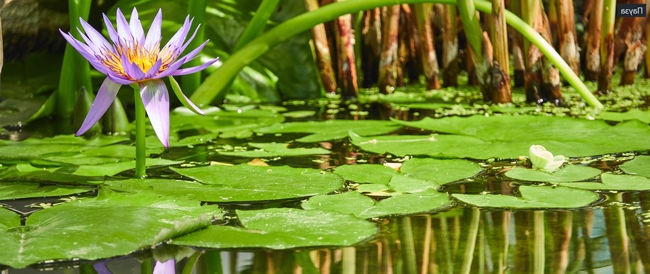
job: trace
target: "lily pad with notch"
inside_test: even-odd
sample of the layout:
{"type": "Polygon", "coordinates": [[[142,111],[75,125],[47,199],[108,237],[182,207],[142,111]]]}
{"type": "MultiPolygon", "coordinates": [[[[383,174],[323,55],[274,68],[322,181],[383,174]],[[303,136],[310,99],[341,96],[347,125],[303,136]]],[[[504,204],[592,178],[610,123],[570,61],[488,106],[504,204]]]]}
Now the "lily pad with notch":
{"type": "Polygon", "coordinates": [[[641,191],[650,190],[650,179],[646,177],[631,175],[620,175],[608,173],[603,173],[601,176],[601,182],[573,182],[561,183],[561,185],[574,188],[593,190],[603,190],[626,191],[641,191]]]}
{"type": "Polygon", "coordinates": [[[213,219],[221,214],[217,206],[201,206],[199,202],[176,198],[172,199],[149,193],[126,194],[102,191],[98,197],[70,201],[40,210],[28,216],[23,227],[17,214],[13,215],[4,209],[0,209],[0,224],[6,228],[0,231],[0,238],[5,248],[0,249],[0,264],[18,268],[49,260],[65,260],[76,259],[93,260],[129,254],[140,249],[147,248],[177,236],[188,233],[209,225],[213,219]]]}
{"type": "Polygon", "coordinates": [[[348,136],[348,131],[352,130],[357,134],[364,136],[373,135],[379,135],[389,133],[401,127],[400,125],[393,123],[389,121],[371,120],[351,121],[353,120],[329,120],[325,121],[289,122],[266,127],[256,130],[256,132],[263,133],[306,133],[310,135],[297,139],[298,142],[316,142],[327,141],[344,138],[348,136]]]}
{"type": "Polygon", "coordinates": [[[289,148],[290,144],[286,143],[249,143],[250,146],[257,148],[256,150],[240,151],[227,151],[219,152],[219,154],[230,156],[253,158],[278,157],[300,156],[329,154],[331,151],[321,148],[304,148],[300,147],[296,148],[289,148]]]}
{"type": "Polygon", "coordinates": [[[518,189],[520,196],[496,194],[452,194],[452,196],[464,203],[474,206],[486,208],[523,209],[549,209],[572,208],[578,208],[588,206],[600,200],[600,195],[591,191],[562,186],[532,186],[520,185],[518,189]]]}
{"type": "MultiPolygon", "coordinates": [[[[342,178],[334,174],[316,169],[302,168],[295,168],[287,166],[275,166],[269,167],[244,165],[227,166],[219,165],[188,168],[170,168],[175,172],[198,181],[205,185],[206,189],[211,188],[219,194],[209,201],[224,202],[236,202],[290,199],[305,197],[332,192],[342,187],[344,182],[342,178]]],[[[191,185],[192,189],[199,191],[199,185],[191,185]]]]}
{"type": "Polygon", "coordinates": [[[222,226],[214,225],[193,233],[172,240],[171,244],[192,246],[208,248],[259,248],[282,249],[305,247],[336,246],[349,246],[369,238],[377,232],[377,228],[372,223],[348,214],[316,210],[304,210],[289,208],[272,208],[260,210],[236,210],[237,216],[243,227],[222,226]]]}
{"type": "Polygon", "coordinates": [[[515,167],[505,173],[506,176],[513,179],[535,182],[551,182],[555,183],[564,182],[572,182],[588,180],[600,175],[601,171],[598,169],[586,166],[576,165],[569,165],[554,172],[547,172],[540,170],[519,167],[515,167]]]}

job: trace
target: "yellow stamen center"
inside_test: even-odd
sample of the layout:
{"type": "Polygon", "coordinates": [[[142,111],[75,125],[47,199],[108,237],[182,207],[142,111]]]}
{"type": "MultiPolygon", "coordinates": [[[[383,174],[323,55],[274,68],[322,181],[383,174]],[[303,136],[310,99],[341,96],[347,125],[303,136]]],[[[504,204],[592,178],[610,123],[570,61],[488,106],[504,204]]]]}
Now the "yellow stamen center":
{"type": "Polygon", "coordinates": [[[126,78],[132,80],[144,80],[142,79],[134,79],[132,75],[128,75],[124,67],[122,58],[126,58],[128,63],[137,65],[146,74],[154,65],[159,58],[161,61],[161,65],[157,72],[152,76],[154,76],[167,69],[174,60],[170,50],[164,49],[160,51],[157,46],[150,49],[149,49],[137,44],[131,46],[125,45],[115,45],[115,51],[105,50],[102,62],[108,68],[126,78]]]}

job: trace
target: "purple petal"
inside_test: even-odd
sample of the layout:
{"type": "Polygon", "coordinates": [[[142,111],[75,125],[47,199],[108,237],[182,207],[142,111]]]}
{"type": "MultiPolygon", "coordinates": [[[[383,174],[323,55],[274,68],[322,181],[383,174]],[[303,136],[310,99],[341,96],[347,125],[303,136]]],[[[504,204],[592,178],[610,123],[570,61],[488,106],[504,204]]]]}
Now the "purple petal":
{"type": "Polygon", "coordinates": [[[110,72],[106,74],[109,79],[114,82],[123,85],[129,85],[135,82],[135,81],[128,79],[126,79],[122,76],[111,71],[112,72],[110,72]]]}
{"type": "Polygon", "coordinates": [[[212,60],[205,63],[201,65],[187,68],[179,69],[172,73],[171,75],[173,76],[177,76],[191,74],[202,70],[208,67],[213,64],[220,59],[216,58],[212,60]]]}
{"type": "Polygon", "coordinates": [[[200,26],[200,25],[195,28],[195,29],[193,33],[187,41],[181,45],[181,47],[177,50],[180,52],[186,51],[185,50],[190,43],[195,37],[197,33],[200,26]]]}
{"type": "Polygon", "coordinates": [[[91,128],[104,114],[110,106],[114,100],[121,86],[121,85],[112,81],[106,78],[100,87],[95,99],[91,106],[89,111],[82,124],[82,125],[75,135],[79,136],[83,134],[91,128]]]}
{"type": "Polygon", "coordinates": [[[161,9],[160,8],[154,19],[148,31],[144,45],[146,49],[150,50],[155,49],[153,48],[159,49],[161,37],[161,33],[162,15],[161,9]]]}
{"type": "Polygon", "coordinates": [[[170,259],[164,262],[156,261],[156,263],[153,270],[153,274],[175,274],[175,261],[174,259],[170,259]]]}
{"type": "Polygon", "coordinates": [[[157,75],[156,78],[162,78],[170,75],[176,71],[184,64],[187,62],[185,58],[183,57],[171,64],[169,66],[166,70],[157,75]]]}
{"type": "Polygon", "coordinates": [[[206,40],[206,41],[196,48],[184,56],[182,57],[185,58],[186,62],[188,62],[196,57],[196,56],[205,46],[209,41],[210,40],[206,40]]]}
{"type": "Polygon", "coordinates": [[[101,14],[103,15],[104,23],[105,25],[110,38],[115,44],[119,44],[120,42],[119,36],[110,20],[109,19],[105,14],[101,14]]]}
{"type": "Polygon", "coordinates": [[[113,46],[106,40],[106,39],[103,35],[96,30],[90,25],[87,22],[80,18],[80,22],[85,32],[93,43],[93,45],[88,44],[90,45],[88,46],[93,46],[94,48],[98,48],[102,47],[109,48],[113,46]]]}
{"type": "Polygon", "coordinates": [[[162,49],[161,52],[172,51],[175,58],[183,52],[177,49],[181,48],[188,33],[191,26],[192,19],[191,21],[188,16],[187,16],[183,25],[172,37],[162,49]]]}
{"type": "Polygon", "coordinates": [[[169,95],[166,87],[163,81],[159,79],[143,82],[140,83],[140,92],[144,106],[155,133],[161,142],[165,147],[169,147],[169,95]]]}
{"type": "Polygon", "coordinates": [[[94,264],[93,265],[93,266],[95,270],[98,274],[112,274],[112,273],[108,268],[106,264],[106,261],[101,261],[94,264]]]}
{"type": "Polygon", "coordinates": [[[155,76],[159,71],[162,64],[162,60],[160,59],[158,59],[146,73],[144,77],[147,78],[151,78],[155,76]]]}
{"type": "Polygon", "coordinates": [[[123,53],[121,57],[122,66],[126,75],[132,79],[136,80],[140,80],[144,78],[145,75],[141,68],[136,64],[134,63],[130,63],[126,55],[123,53]]]}
{"type": "Polygon", "coordinates": [[[136,41],[139,46],[142,46],[145,40],[143,27],[139,19],[137,11],[135,7],[132,11],[132,12],[129,25],[133,36],[134,41],[136,41]]]}
{"type": "Polygon", "coordinates": [[[117,9],[116,20],[117,32],[121,39],[121,44],[126,45],[130,45],[133,41],[133,37],[131,33],[130,27],[124,16],[119,8],[117,9]]]}

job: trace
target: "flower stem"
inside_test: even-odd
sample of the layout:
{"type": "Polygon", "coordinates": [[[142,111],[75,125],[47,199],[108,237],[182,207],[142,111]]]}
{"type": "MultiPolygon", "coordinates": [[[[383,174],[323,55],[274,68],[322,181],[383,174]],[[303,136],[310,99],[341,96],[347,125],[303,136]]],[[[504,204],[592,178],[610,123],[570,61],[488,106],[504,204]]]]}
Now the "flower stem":
{"type": "Polygon", "coordinates": [[[136,84],[132,85],[134,92],[135,114],[136,153],[136,157],[135,178],[141,179],[146,177],[146,121],[146,112],[142,100],[139,87],[136,84]]]}

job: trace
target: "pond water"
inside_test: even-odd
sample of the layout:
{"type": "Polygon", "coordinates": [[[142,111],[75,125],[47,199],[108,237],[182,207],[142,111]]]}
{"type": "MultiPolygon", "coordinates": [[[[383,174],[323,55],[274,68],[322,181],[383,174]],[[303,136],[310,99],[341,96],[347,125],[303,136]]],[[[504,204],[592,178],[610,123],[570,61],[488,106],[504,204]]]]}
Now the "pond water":
{"type": "MultiPolygon", "coordinates": [[[[11,253],[0,254],[2,261],[17,267],[29,262],[29,268],[8,268],[5,273],[93,273],[93,267],[104,265],[114,273],[149,273],[154,261],[175,258],[177,273],[334,273],[650,273],[650,186],[648,158],[649,142],[646,110],[616,118],[615,111],[597,119],[567,118],[566,114],[585,116],[583,108],[493,106],[468,107],[452,101],[430,106],[378,103],[341,106],[330,101],[313,105],[291,105],[284,107],[227,106],[204,117],[190,116],[178,111],[172,115],[172,149],[162,150],[154,139],[150,139],[149,178],[145,183],[133,179],[130,140],[117,136],[86,140],[65,135],[48,139],[31,137],[26,141],[0,144],[3,186],[19,182],[15,188],[0,189],[4,207],[21,216],[20,225],[7,224],[12,217],[0,218],[4,228],[24,238],[16,246],[29,250],[18,255],[36,254],[37,259],[11,259],[11,253]],[[533,170],[527,158],[529,145],[544,144],[552,153],[568,155],[568,161],[554,173],[533,170]],[[74,251],[77,245],[94,250],[64,259],[44,245],[74,251]],[[58,230],[61,234],[38,234],[39,229],[58,230]],[[31,151],[28,156],[12,157],[18,151],[31,151]],[[120,251],[111,244],[132,246],[120,251]],[[168,227],[165,222],[188,220],[168,227]],[[141,225],[153,226],[151,234],[141,225]],[[141,229],[141,235],[127,232],[141,229]],[[157,245],[156,239],[163,239],[165,244],[157,245]],[[97,214],[99,221],[87,216],[97,214]],[[87,246],[78,239],[87,239],[87,246]]],[[[21,139],[18,133],[6,134],[21,139]]]]}

